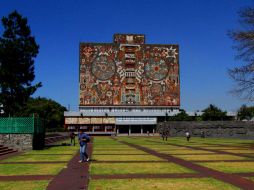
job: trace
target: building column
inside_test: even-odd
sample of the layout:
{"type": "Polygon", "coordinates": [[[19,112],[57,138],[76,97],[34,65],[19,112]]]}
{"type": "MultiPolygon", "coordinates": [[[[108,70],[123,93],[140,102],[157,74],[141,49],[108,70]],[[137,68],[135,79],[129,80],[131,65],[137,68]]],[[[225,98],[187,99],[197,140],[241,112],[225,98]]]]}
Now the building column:
{"type": "Polygon", "coordinates": [[[155,131],[153,126],[153,136],[155,132],[155,131]]]}
{"type": "Polygon", "coordinates": [[[94,126],[92,126],[92,132],[94,132],[94,126]]]}
{"type": "Polygon", "coordinates": [[[141,134],[143,134],[143,125],[141,125],[141,134]]]}
{"type": "Polygon", "coordinates": [[[128,135],[132,134],[131,133],[131,125],[129,125],[129,131],[128,135]]]}
{"type": "Polygon", "coordinates": [[[107,126],[104,126],[104,131],[107,132],[107,126]]]}

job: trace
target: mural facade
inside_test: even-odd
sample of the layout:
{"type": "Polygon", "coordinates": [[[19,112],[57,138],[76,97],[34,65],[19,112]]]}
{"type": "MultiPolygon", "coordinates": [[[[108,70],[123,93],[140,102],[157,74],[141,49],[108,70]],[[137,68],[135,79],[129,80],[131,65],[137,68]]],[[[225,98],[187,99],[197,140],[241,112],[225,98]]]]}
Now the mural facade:
{"type": "Polygon", "coordinates": [[[145,39],[144,35],[114,34],[114,43],[101,44],[99,43],[80,43],[80,106],[169,106],[180,107],[180,92],[179,69],[179,49],[178,45],[167,45],[145,44],[145,39]]]}

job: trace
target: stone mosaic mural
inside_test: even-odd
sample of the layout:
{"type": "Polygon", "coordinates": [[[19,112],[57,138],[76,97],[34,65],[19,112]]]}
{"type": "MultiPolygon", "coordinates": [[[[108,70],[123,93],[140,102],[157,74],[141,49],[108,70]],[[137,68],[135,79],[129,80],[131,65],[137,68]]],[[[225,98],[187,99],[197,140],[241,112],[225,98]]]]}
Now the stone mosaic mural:
{"type": "Polygon", "coordinates": [[[145,44],[145,39],[144,35],[114,34],[114,43],[80,43],[80,106],[138,106],[180,106],[180,92],[179,69],[179,49],[178,45],[169,45],[145,44]]]}

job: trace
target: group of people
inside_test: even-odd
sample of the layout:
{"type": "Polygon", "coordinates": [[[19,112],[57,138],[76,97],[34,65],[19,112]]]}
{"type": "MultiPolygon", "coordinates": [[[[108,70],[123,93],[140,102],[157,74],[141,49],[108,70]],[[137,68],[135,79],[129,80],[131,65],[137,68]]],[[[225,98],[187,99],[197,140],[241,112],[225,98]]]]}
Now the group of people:
{"type": "MultiPolygon", "coordinates": [[[[80,130],[78,134],[78,139],[80,147],[80,158],[79,162],[87,162],[89,161],[89,157],[87,153],[87,145],[90,141],[90,137],[82,130],[80,130]]],[[[70,133],[71,145],[75,146],[75,136],[76,136],[74,132],[72,132],[70,133]]]]}
{"type": "MultiPolygon", "coordinates": [[[[169,138],[169,132],[168,131],[164,131],[160,133],[161,136],[164,142],[165,139],[167,141],[168,136],[169,138]]],[[[189,132],[187,130],[186,133],[185,133],[187,141],[189,142],[191,137],[189,132]]]]}
{"type": "MultiPolygon", "coordinates": [[[[162,136],[162,139],[167,141],[168,135],[169,137],[169,132],[165,131],[164,130],[161,134],[160,132],[161,138],[162,136]]],[[[186,131],[185,133],[186,139],[189,143],[191,136],[189,132],[190,131],[186,131]]],[[[200,132],[200,137],[203,138],[205,138],[205,132],[203,131],[200,132]]]]}

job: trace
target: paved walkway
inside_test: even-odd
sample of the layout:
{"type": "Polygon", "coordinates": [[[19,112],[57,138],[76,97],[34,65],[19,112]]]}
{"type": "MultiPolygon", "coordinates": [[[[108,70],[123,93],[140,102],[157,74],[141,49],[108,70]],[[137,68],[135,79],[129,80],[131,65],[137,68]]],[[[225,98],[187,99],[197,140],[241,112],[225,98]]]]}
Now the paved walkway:
{"type": "MultiPolygon", "coordinates": [[[[49,184],[47,188],[47,190],[82,190],[87,190],[88,186],[89,174],[89,163],[87,162],[83,163],[79,163],[79,152],[77,152],[77,153],[69,162],[66,169],[63,169],[49,184]]],[[[92,143],[88,143],[88,155],[91,156],[92,150],[92,143]]]]}

